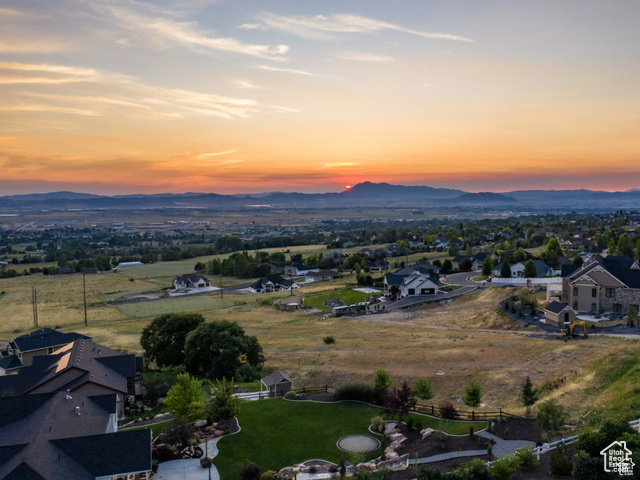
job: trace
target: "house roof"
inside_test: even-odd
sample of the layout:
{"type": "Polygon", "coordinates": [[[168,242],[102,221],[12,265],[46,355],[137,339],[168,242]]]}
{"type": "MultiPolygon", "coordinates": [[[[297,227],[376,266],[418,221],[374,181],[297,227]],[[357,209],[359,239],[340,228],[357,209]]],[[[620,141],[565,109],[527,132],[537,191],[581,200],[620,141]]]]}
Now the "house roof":
{"type": "Polygon", "coordinates": [[[47,391],[72,391],[88,383],[99,385],[115,392],[127,393],[127,379],[135,376],[136,370],[136,355],[126,355],[120,352],[84,339],[80,339],[56,351],[52,355],[35,356],[31,366],[21,368],[18,375],[0,376],[0,393],[12,395],[22,395],[36,390],[40,393],[47,391]],[[64,378],[67,383],[53,382],[56,377],[64,378]]]}
{"type": "Polygon", "coordinates": [[[404,276],[409,275],[416,271],[426,275],[430,274],[429,273],[429,269],[432,269],[437,274],[440,270],[439,268],[429,263],[423,263],[425,264],[420,264],[409,266],[399,269],[394,272],[394,275],[399,275],[404,276]]]}
{"type": "Polygon", "coordinates": [[[305,275],[307,276],[312,277],[320,277],[335,276],[338,274],[337,270],[333,269],[326,269],[324,270],[320,270],[316,272],[309,272],[305,275]]]}
{"type": "Polygon", "coordinates": [[[566,276],[570,281],[591,271],[599,266],[603,268],[629,288],[640,289],[640,266],[633,258],[626,256],[607,256],[609,257],[599,258],[587,262],[580,267],[570,266],[563,266],[562,271],[562,277],[566,276]],[[576,267],[572,270],[568,267],[576,267]]]}
{"type": "Polygon", "coordinates": [[[64,345],[68,344],[80,338],[90,340],[90,337],[77,333],[72,332],[66,333],[49,328],[43,328],[36,331],[25,334],[14,339],[11,343],[14,343],[21,352],[25,352],[64,345]]]}
{"type": "Polygon", "coordinates": [[[199,274],[193,273],[187,273],[189,274],[185,274],[178,276],[175,277],[174,282],[176,281],[180,283],[197,283],[201,280],[205,282],[210,283],[210,281],[205,277],[199,274]]]}
{"type": "Polygon", "coordinates": [[[384,278],[385,283],[390,286],[398,286],[403,284],[404,279],[406,275],[386,274],[384,278]]]}
{"type": "Polygon", "coordinates": [[[265,285],[269,283],[287,288],[293,285],[295,282],[282,277],[279,275],[268,275],[270,276],[263,277],[258,280],[249,286],[249,288],[257,289],[261,289],[265,285]]]}
{"type": "Polygon", "coordinates": [[[105,433],[117,408],[115,395],[94,397],[63,392],[50,394],[38,394],[19,397],[0,397],[0,409],[3,413],[0,429],[0,478],[57,480],[76,479],[94,480],[97,476],[114,475],[151,470],[151,434],[149,429],[114,433],[105,433]],[[9,419],[5,418],[4,412],[10,413],[9,419]],[[80,414],[76,414],[77,407],[80,414]]]}
{"type": "Polygon", "coordinates": [[[555,314],[559,314],[560,313],[564,310],[568,308],[571,310],[571,308],[566,304],[555,301],[552,301],[544,310],[555,314]]]}
{"type": "Polygon", "coordinates": [[[262,378],[261,381],[264,385],[268,387],[276,385],[284,380],[288,382],[292,382],[291,378],[283,372],[279,370],[275,370],[274,372],[267,376],[262,378]]]}
{"type": "Polygon", "coordinates": [[[0,369],[6,370],[23,367],[20,360],[17,355],[7,355],[0,358],[0,369]]]}

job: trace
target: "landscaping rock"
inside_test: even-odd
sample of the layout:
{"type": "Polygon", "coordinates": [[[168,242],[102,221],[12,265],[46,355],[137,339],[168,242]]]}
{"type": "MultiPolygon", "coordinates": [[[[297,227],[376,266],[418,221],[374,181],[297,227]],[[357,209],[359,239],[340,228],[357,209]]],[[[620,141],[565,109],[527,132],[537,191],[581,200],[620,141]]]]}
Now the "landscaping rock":
{"type": "Polygon", "coordinates": [[[387,460],[394,460],[398,458],[400,456],[393,450],[392,450],[387,453],[386,449],[385,451],[385,455],[387,460]]]}
{"type": "Polygon", "coordinates": [[[422,435],[422,440],[426,439],[428,437],[433,434],[434,430],[432,428],[428,428],[420,431],[421,437],[422,435]]]}
{"type": "Polygon", "coordinates": [[[194,427],[196,428],[200,428],[206,426],[207,421],[205,420],[207,419],[201,419],[194,422],[194,427]]]}
{"type": "Polygon", "coordinates": [[[397,425],[397,423],[389,422],[391,423],[387,423],[385,427],[385,431],[384,434],[387,435],[391,434],[396,427],[397,425]]]}
{"type": "Polygon", "coordinates": [[[224,431],[222,430],[215,430],[214,432],[214,436],[216,437],[220,437],[224,435],[224,431]]]}
{"type": "Polygon", "coordinates": [[[394,433],[389,436],[389,437],[392,442],[397,442],[401,443],[406,440],[406,437],[400,433],[394,433]]]}

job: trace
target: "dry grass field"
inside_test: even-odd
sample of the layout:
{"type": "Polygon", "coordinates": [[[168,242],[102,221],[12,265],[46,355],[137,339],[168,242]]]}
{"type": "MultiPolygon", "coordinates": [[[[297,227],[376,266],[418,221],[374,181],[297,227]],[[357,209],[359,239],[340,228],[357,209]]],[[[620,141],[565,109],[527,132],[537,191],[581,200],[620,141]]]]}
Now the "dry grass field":
{"type": "MultiPolygon", "coordinates": [[[[143,327],[157,314],[175,311],[199,311],[208,321],[222,319],[238,321],[250,335],[257,335],[267,358],[267,367],[281,368],[290,374],[297,385],[335,385],[346,380],[369,379],[377,368],[386,368],[397,382],[424,377],[432,379],[435,393],[434,404],[461,395],[468,379],[481,381],[486,408],[502,407],[515,414],[524,412],[517,399],[524,377],[530,376],[534,384],[551,386],[545,396],[554,396],[570,407],[575,421],[590,409],[590,405],[601,393],[602,378],[595,374],[593,364],[603,358],[626,358],[638,351],[637,341],[593,336],[586,340],[560,341],[502,315],[496,308],[500,300],[513,293],[512,289],[489,289],[478,291],[444,305],[434,304],[408,311],[398,311],[379,315],[322,319],[326,313],[314,311],[285,311],[271,305],[289,294],[257,295],[228,291],[221,300],[219,292],[193,297],[164,299],[148,302],[116,304],[108,302],[126,294],[157,290],[166,284],[168,263],[162,271],[127,269],[121,272],[87,276],[88,327],[85,327],[81,275],[47,277],[39,275],[0,280],[0,287],[0,342],[32,329],[31,287],[37,287],[40,326],[57,326],[91,335],[97,341],[129,352],[140,351],[139,335],[143,327]],[[325,345],[322,339],[330,334],[337,340],[335,344],[325,345]]],[[[295,292],[296,296],[307,296],[344,288],[354,278],[343,278],[332,282],[317,282],[295,292]]]]}

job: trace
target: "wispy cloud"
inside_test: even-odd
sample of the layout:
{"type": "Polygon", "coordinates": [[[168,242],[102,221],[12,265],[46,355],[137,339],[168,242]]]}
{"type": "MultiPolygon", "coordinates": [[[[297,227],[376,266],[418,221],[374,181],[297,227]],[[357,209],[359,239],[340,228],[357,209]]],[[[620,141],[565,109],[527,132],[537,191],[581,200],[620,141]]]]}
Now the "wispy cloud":
{"type": "Polygon", "coordinates": [[[263,70],[288,73],[299,75],[314,77],[319,77],[323,75],[316,74],[303,70],[294,69],[282,68],[260,65],[259,68],[263,70]]]}
{"type": "Polygon", "coordinates": [[[118,114],[125,114],[141,115],[148,118],[179,117],[189,114],[194,114],[220,117],[228,119],[239,118],[248,118],[263,110],[294,111],[285,107],[259,104],[256,100],[218,95],[181,89],[172,89],[146,84],[131,76],[94,69],[61,65],[0,62],[0,84],[25,84],[25,89],[31,84],[59,84],[58,88],[62,89],[66,83],[79,83],[83,88],[75,87],[73,92],[63,91],[56,93],[45,93],[27,90],[16,93],[16,103],[11,108],[16,110],[44,111],[43,106],[44,100],[49,102],[50,108],[65,113],[87,115],[86,105],[92,105],[91,114],[109,114],[109,106],[130,107],[124,110],[117,108],[118,114]],[[37,102],[32,101],[33,97],[38,98],[37,102]]]}
{"type": "Polygon", "coordinates": [[[342,53],[338,55],[337,54],[337,58],[348,60],[367,62],[381,62],[381,63],[394,61],[394,58],[390,56],[368,53],[342,53]]]}
{"type": "Polygon", "coordinates": [[[28,12],[13,9],[0,7],[0,16],[10,16],[23,17],[46,18],[51,18],[44,16],[38,15],[28,12]]]}
{"type": "Polygon", "coordinates": [[[199,29],[196,21],[181,21],[165,16],[157,16],[157,11],[153,6],[142,2],[135,2],[138,11],[118,4],[105,4],[101,2],[87,2],[87,5],[102,14],[113,18],[121,27],[138,32],[145,32],[158,39],[187,46],[198,52],[207,53],[214,51],[223,51],[237,53],[275,60],[283,60],[285,55],[289,50],[288,45],[275,45],[275,46],[245,43],[232,38],[210,36],[208,32],[199,29]],[[151,15],[138,12],[143,9],[156,13],[151,15]]]}
{"type": "Polygon", "coordinates": [[[239,80],[235,81],[230,82],[232,85],[240,88],[253,89],[261,89],[263,88],[257,85],[256,85],[250,81],[246,80],[239,80]]]}
{"type": "Polygon", "coordinates": [[[328,40],[334,39],[331,34],[340,33],[371,33],[382,30],[394,30],[426,38],[473,42],[473,40],[459,35],[444,33],[419,31],[388,22],[353,14],[335,14],[327,16],[320,15],[314,16],[286,16],[273,13],[264,13],[259,18],[257,23],[240,25],[240,28],[248,30],[255,29],[275,29],[305,38],[328,40]]]}
{"type": "Polygon", "coordinates": [[[345,167],[356,166],[361,164],[359,163],[343,162],[345,163],[326,163],[321,167],[324,169],[331,169],[345,167]]]}
{"type": "Polygon", "coordinates": [[[200,154],[195,157],[197,159],[204,159],[206,158],[218,156],[231,154],[236,152],[236,150],[227,150],[227,151],[208,153],[200,154]]]}

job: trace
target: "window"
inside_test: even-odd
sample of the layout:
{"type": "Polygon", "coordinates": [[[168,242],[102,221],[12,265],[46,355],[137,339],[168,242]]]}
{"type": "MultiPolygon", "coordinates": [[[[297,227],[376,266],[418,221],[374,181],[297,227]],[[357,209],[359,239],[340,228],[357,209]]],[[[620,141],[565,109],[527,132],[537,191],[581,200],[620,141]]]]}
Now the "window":
{"type": "Polygon", "coordinates": [[[579,291],[578,287],[575,287],[574,285],[573,290],[573,295],[574,297],[578,296],[579,291]]]}
{"type": "Polygon", "coordinates": [[[579,301],[575,300],[573,302],[573,310],[577,310],[578,308],[578,302],[579,301]]]}
{"type": "Polygon", "coordinates": [[[592,303],[591,306],[591,312],[596,312],[597,308],[597,307],[596,303],[592,303]]]}
{"type": "Polygon", "coordinates": [[[597,297],[597,288],[592,288],[591,296],[594,298],[597,297]]]}
{"type": "Polygon", "coordinates": [[[409,289],[408,290],[408,295],[415,295],[415,289],[411,288],[409,289]]]}
{"type": "Polygon", "coordinates": [[[608,298],[615,298],[615,289],[613,288],[606,288],[605,291],[605,297],[608,298]]]}
{"type": "Polygon", "coordinates": [[[614,303],[612,309],[613,307],[613,313],[622,313],[622,304],[616,303],[614,303]]]}

